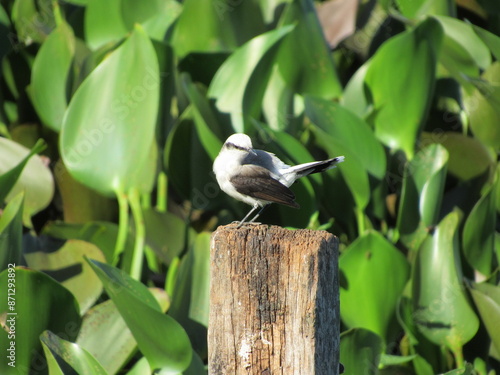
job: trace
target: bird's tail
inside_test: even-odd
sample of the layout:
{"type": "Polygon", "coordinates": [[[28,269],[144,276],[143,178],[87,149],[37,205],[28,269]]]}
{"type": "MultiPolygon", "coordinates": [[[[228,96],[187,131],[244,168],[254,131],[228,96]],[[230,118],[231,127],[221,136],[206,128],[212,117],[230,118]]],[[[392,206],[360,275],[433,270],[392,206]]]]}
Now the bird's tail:
{"type": "Polygon", "coordinates": [[[318,161],[314,162],[306,163],[294,166],[287,169],[286,173],[296,173],[297,178],[303,177],[311,174],[323,172],[330,169],[335,167],[339,163],[344,162],[344,156],[339,156],[334,158],[322,161],[318,161]]]}

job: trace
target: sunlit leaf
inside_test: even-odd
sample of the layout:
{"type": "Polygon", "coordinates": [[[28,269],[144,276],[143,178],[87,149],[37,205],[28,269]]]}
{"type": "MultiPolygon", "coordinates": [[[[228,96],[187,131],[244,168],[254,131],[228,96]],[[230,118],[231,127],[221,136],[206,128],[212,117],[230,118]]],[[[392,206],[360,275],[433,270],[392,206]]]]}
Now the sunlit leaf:
{"type": "Polygon", "coordinates": [[[464,103],[465,109],[470,118],[470,126],[474,136],[486,145],[490,146],[497,150],[500,148],[500,128],[498,124],[500,120],[500,87],[499,83],[500,77],[500,62],[497,61],[487,68],[483,74],[481,81],[470,81],[476,86],[473,92],[464,96],[464,103]]]}
{"type": "Polygon", "coordinates": [[[3,270],[10,264],[20,265],[22,257],[22,210],[24,197],[24,193],[21,192],[8,203],[0,217],[0,269],[3,270]]]}
{"type": "Polygon", "coordinates": [[[208,96],[216,99],[217,108],[223,112],[231,114],[234,130],[238,132],[243,132],[245,128],[244,124],[251,117],[257,118],[260,112],[267,82],[272,70],[272,66],[275,62],[277,48],[284,37],[293,30],[294,25],[289,25],[268,32],[252,39],[234,52],[223,64],[214,77],[208,91],[208,96]]]}
{"type": "Polygon", "coordinates": [[[452,212],[445,217],[421,245],[416,258],[412,281],[413,293],[414,320],[419,329],[429,340],[438,345],[445,345],[453,351],[458,350],[476,334],[479,326],[479,321],[469,302],[462,283],[462,275],[459,257],[458,231],[459,218],[458,213],[452,212]]]}
{"type": "Polygon", "coordinates": [[[436,225],[439,216],[447,169],[448,153],[445,148],[438,144],[431,144],[418,152],[413,160],[408,163],[405,169],[403,180],[403,184],[397,220],[397,227],[402,240],[409,248],[416,250],[426,235],[428,226],[436,225]]]}
{"type": "Polygon", "coordinates": [[[494,346],[499,353],[500,351],[500,327],[498,323],[500,320],[500,286],[497,286],[486,283],[482,283],[480,284],[474,284],[469,290],[480,315],[482,321],[486,328],[494,346]]]}
{"type": "Polygon", "coordinates": [[[106,291],[113,301],[135,338],[139,348],[146,357],[152,369],[170,372],[180,372],[186,369],[190,364],[192,355],[190,341],[183,328],[171,316],[163,314],[158,303],[144,285],[133,279],[124,272],[106,264],[91,260],[90,264],[101,280],[106,291]]]}
{"type": "Polygon", "coordinates": [[[117,373],[119,369],[123,367],[127,361],[137,348],[137,344],[130,330],[120,314],[112,300],[108,300],[91,308],[84,316],[81,328],[76,343],[82,348],[86,349],[106,370],[110,374],[117,373]],[[103,332],[107,333],[104,336],[103,332]]]}
{"type": "Polygon", "coordinates": [[[62,120],[68,103],[67,94],[68,79],[75,49],[75,39],[71,27],[63,21],[49,36],[43,44],[34,61],[32,71],[32,77],[30,89],[31,98],[36,109],[43,122],[52,129],[56,131],[60,131],[62,124],[62,120]]]}
{"type": "Polygon", "coordinates": [[[282,130],[287,128],[297,109],[293,99],[295,94],[303,95],[308,94],[328,99],[340,96],[341,88],[331,56],[323,36],[314,5],[310,0],[294,0],[287,5],[280,20],[280,25],[295,25],[295,27],[283,41],[276,56],[276,65],[271,75],[264,99],[263,106],[267,121],[271,128],[282,130]]]}
{"type": "Polygon", "coordinates": [[[44,142],[39,141],[31,151],[17,143],[4,138],[0,138],[0,173],[3,174],[0,178],[0,198],[4,199],[8,201],[20,192],[25,190],[25,196],[23,216],[23,222],[30,227],[30,216],[44,209],[51,202],[54,192],[54,183],[52,174],[50,170],[39,156],[34,154],[46,148],[44,142]],[[8,193],[5,198],[5,193],[8,193]]]}
{"type": "Polygon", "coordinates": [[[341,316],[344,323],[349,327],[362,327],[370,330],[387,340],[395,314],[396,305],[410,276],[410,267],[403,255],[377,232],[371,232],[357,239],[345,250],[340,258],[339,267],[345,279],[345,285],[340,289],[341,302],[341,316]],[[390,273],[386,272],[387,268],[391,269],[390,273]]]}
{"type": "Polygon", "coordinates": [[[128,31],[123,20],[121,10],[121,4],[122,0],[109,0],[105,1],[95,0],[87,0],[85,16],[85,22],[84,26],[85,34],[85,38],[87,43],[91,49],[96,49],[109,42],[114,42],[119,40],[125,36],[128,31]]]}
{"type": "Polygon", "coordinates": [[[96,359],[87,351],[76,344],[62,339],[50,331],[45,331],[40,337],[40,338],[45,354],[53,359],[48,361],[50,373],[61,371],[60,373],[69,374],[68,366],[77,374],[108,375],[106,371],[96,359]]]}
{"type": "MultiPolygon", "coordinates": [[[[67,289],[50,277],[40,272],[24,268],[17,267],[12,274],[5,269],[0,275],[0,288],[5,291],[13,289],[15,304],[9,303],[6,293],[0,302],[0,319],[2,327],[12,327],[15,331],[15,367],[8,366],[8,362],[3,359],[0,363],[0,373],[8,375],[19,375],[19,369],[24,369],[26,374],[33,363],[38,363],[43,356],[42,349],[39,337],[43,331],[48,330],[55,332],[59,336],[70,341],[74,341],[79,331],[81,320],[78,304],[75,298],[67,289]],[[13,285],[8,287],[8,279],[14,279],[13,285]]],[[[0,328],[0,348],[3,353],[7,353],[13,339],[6,330],[0,328]]]]}
{"type": "Polygon", "coordinates": [[[416,139],[427,114],[433,91],[437,56],[442,36],[442,28],[436,20],[429,18],[412,30],[391,38],[379,48],[373,57],[366,73],[366,83],[371,93],[374,107],[374,115],[375,133],[382,142],[391,148],[403,150],[410,160],[413,156],[416,139]]]}
{"type": "Polygon", "coordinates": [[[136,27],[131,36],[115,51],[108,56],[84,81],[73,96],[65,116],[60,138],[60,145],[62,157],[68,170],[75,179],[107,196],[112,196],[118,191],[127,191],[134,186],[144,192],[150,192],[156,171],[156,150],[154,135],[159,103],[159,73],[158,62],[152,43],[140,27],[136,27]]]}
{"type": "Polygon", "coordinates": [[[43,252],[41,251],[28,253],[24,255],[26,261],[29,267],[49,274],[53,277],[69,290],[76,298],[79,303],[81,313],[87,311],[96,301],[102,293],[102,284],[90,267],[84,260],[84,256],[104,262],[104,257],[101,251],[94,245],[90,243],[78,240],[69,240],[61,248],[54,252],[43,252]]]}

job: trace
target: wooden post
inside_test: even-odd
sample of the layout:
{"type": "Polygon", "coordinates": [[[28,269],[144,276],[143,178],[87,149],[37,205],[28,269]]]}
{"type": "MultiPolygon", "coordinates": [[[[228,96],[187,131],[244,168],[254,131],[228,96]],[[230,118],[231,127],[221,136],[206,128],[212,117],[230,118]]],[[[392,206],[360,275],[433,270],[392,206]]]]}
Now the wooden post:
{"type": "Polygon", "coordinates": [[[337,375],[339,366],[339,331],[338,240],[328,232],[307,230],[287,230],[277,226],[247,225],[237,230],[235,224],[217,228],[212,237],[211,250],[211,270],[210,311],[208,333],[209,375],[237,375],[241,374],[270,375],[337,375]]]}

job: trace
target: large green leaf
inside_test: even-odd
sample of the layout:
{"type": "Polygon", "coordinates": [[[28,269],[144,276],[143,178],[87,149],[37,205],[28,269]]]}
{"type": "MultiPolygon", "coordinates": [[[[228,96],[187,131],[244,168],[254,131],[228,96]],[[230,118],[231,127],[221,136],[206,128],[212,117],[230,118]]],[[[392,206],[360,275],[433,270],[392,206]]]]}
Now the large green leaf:
{"type": "Polygon", "coordinates": [[[183,4],[183,10],[176,24],[171,42],[178,56],[183,57],[192,52],[212,52],[231,51],[253,37],[266,31],[266,27],[262,19],[262,14],[256,1],[242,1],[238,2],[203,0],[185,0],[183,4]]]}
{"type": "Polygon", "coordinates": [[[396,0],[399,9],[404,16],[409,18],[416,19],[423,17],[425,15],[434,15],[438,14],[445,15],[449,15],[454,8],[450,4],[450,0],[396,0]]]}
{"type": "Polygon", "coordinates": [[[20,144],[4,138],[0,138],[0,180],[0,198],[4,199],[8,201],[20,192],[24,190],[25,194],[23,217],[24,225],[30,225],[30,216],[45,208],[51,202],[54,192],[54,183],[52,173],[42,158],[34,154],[46,148],[44,142],[40,141],[35,145],[31,151],[20,144]]]}
{"type": "Polygon", "coordinates": [[[462,283],[462,274],[460,266],[458,235],[459,216],[458,212],[452,212],[443,219],[433,232],[429,234],[421,246],[416,257],[412,280],[413,296],[414,320],[420,331],[430,340],[438,345],[445,345],[455,353],[475,335],[479,327],[479,321],[469,302],[462,283]]]}
{"type": "Polygon", "coordinates": [[[127,191],[134,186],[144,192],[149,192],[152,188],[156,167],[156,150],[154,136],[159,104],[159,73],[158,62],[152,43],[141,28],[137,26],[131,36],[116,50],[107,57],[84,81],[73,96],[64,119],[60,140],[61,155],[68,170],[75,179],[107,196],[111,196],[118,191],[127,191]]]}
{"type": "Polygon", "coordinates": [[[469,289],[482,321],[488,333],[497,352],[500,352],[500,326],[498,323],[500,320],[500,286],[497,286],[486,283],[482,283],[480,284],[475,284],[469,289]]]}
{"type": "Polygon", "coordinates": [[[76,298],[79,303],[81,313],[86,312],[96,301],[102,293],[102,284],[95,274],[84,260],[84,256],[104,262],[104,256],[100,250],[93,244],[79,240],[68,240],[61,248],[56,251],[46,252],[41,251],[24,254],[25,259],[29,267],[49,274],[69,290],[76,298]]]}
{"type": "Polygon", "coordinates": [[[392,38],[382,45],[377,51],[373,57],[368,68],[365,81],[371,93],[375,113],[374,117],[375,133],[382,142],[391,148],[403,150],[410,160],[413,156],[415,143],[421,127],[427,115],[429,105],[433,95],[437,55],[442,37],[442,30],[438,22],[431,18],[421,23],[414,29],[392,38]]]}
{"type": "Polygon", "coordinates": [[[224,63],[217,72],[209,88],[208,96],[216,99],[217,108],[222,112],[230,113],[234,130],[239,133],[244,131],[246,122],[251,117],[257,118],[260,112],[265,91],[275,60],[277,48],[284,37],[293,30],[294,25],[289,25],[268,32],[252,39],[234,52],[224,63]]]}
{"type": "Polygon", "coordinates": [[[480,81],[471,81],[475,86],[473,92],[465,95],[464,102],[465,109],[470,119],[470,126],[474,136],[486,145],[493,147],[496,150],[500,149],[500,128],[498,125],[500,121],[500,87],[499,83],[500,77],[500,62],[497,61],[485,70],[480,81]]]}
{"type": "Polygon", "coordinates": [[[6,269],[9,264],[21,265],[22,255],[22,210],[24,197],[24,193],[21,192],[13,198],[5,208],[0,217],[0,270],[6,269]]]}
{"type": "Polygon", "coordinates": [[[466,259],[473,268],[479,271],[484,275],[490,275],[495,266],[494,258],[495,256],[495,247],[494,242],[496,222],[496,212],[495,205],[496,199],[495,183],[488,187],[474,207],[467,218],[463,231],[463,249],[466,259]]]}
{"type": "Polygon", "coordinates": [[[466,74],[470,76],[478,76],[479,69],[486,69],[491,63],[491,54],[488,48],[476,34],[470,24],[460,20],[451,17],[441,16],[436,16],[435,18],[442,26],[444,33],[442,51],[439,57],[440,61],[453,77],[463,83],[462,75],[466,74]]]}
{"type": "Polygon", "coordinates": [[[67,94],[68,82],[67,82],[75,50],[75,39],[71,27],[63,21],[49,36],[43,44],[36,56],[33,64],[32,73],[31,84],[29,92],[35,108],[42,121],[53,130],[60,131],[62,124],[62,120],[68,103],[67,94]]]}
{"type": "Polygon", "coordinates": [[[82,325],[76,343],[82,348],[86,349],[105,368],[108,373],[113,374],[117,373],[125,364],[137,348],[137,344],[130,330],[111,299],[100,304],[93,307],[84,315],[82,325]]]}
{"type": "MultiPolygon", "coordinates": [[[[98,247],[104,254],[108,263],[111,263],[118,260],[113,258],[115,245],[118,233],[118,227],[116,224],[107,222],[88,222],[84,224],[70,224],[62,222],[53,222],[45,226],[42,233],[61,239],[77,239],[92,243],[98,247]]],[[[125,246],[125,252],[132,252],[133,246],[133,235],[128,235],[125,246]]]]}
{"type": "Polygon", "coordinates": [[[316,135],[317,143],[328,151],[331,156],[344,155],[346,159],[345,166],[339,167],[359,208],[364,209],[370,200],[372,188],[370,184],[370,175],[372,180],[381,181],[385,175],[386,159],[383,147],[374,136],[373,132],[365,122],[347,109],[335,103],[323,99],[306,96],[305,102],[306,114],[317,127],[311,129],[316,135]]]}
{"type": "Polygon", "coordinates": [[[208,323],[209,301],[209,275],[210,253],[210,233],[201,233],[196,238],[193,244],[187,253],[182,259],[178,271],[173,290],[172,303],[169,312],[186,330],[191,340],[194,349],[205,357],[207,350],[206,335],[208,323]]]}
{"type": "Polygon", "coordinates": [[[474,31],[489,48],[497,60],[500,60],[500,37],[492,33],[477,26],[473,25],[472,26],[472,27],[474,31]]]}
{"type": "Polygon", "coordinates": [[[416,250],[426,235],[428,226],[432,226],[436,224],[440,214],[442,194],[443,194],[447,168],[448,153],[444,147],[438,144],[431,144],[417,153],[414,159],[407,164],[403,179],[403,184],[397,219],[397,227],[403,243],[410,248],[416,250]]]}
{"type": "Polygon", "coordinates": [[[45,366],[39,336],[44,330],[49,330],[70,341],[74,341],[79,331],[81,320],[77,301],[67,289],[50,277],[40,272],[16,266],[13,273],[6,269],[0,275],[0,288],[6,292],[0,302],[0,314],[2,325],[11,330],[11,335],[4,329],[0,329],[0,350],[5,354],[13,345],[15,349],[15,368],[9,366],[6,360],[0,361],[0,372],[5,375],[18,374],[20,369],[24,373],[28,373],[30,368],[36,370],[38,366],[45,366]],[[7,298],[7,292],[11,293],[10,299],[7,298]]]}
{"type": "Polygon", "coordinates": [[[96,49],[109,42],[114,42],[119,40],[125,36],[128,31],[122,18],[121,7],[122,0],[111,0],[107,1],[93,0],[87,0],[85,15],[85,22],[84,26],[85,34],[85,38],[87,43],[91,49],[96,49]]]}
{"type": "Polygon", "coordinates": [[[361,328],[355,328],[341,333],[340,341],[340,362],[344,367],[344,375],[357,375],[361,374],[370,375],[374,375],[378,374],[378,368],[381,354],[383,350],[383,343],[381,338],[371,331],[361,328]]]}
{"type": "Polygon", "coordinates": [[[280,25],[297,25],[288,37],[284,39],[276,56],[276,65],[270,78],[263,105],[267,121],[272,129],[286,129],[296,110],[294,103],[294,94],[310,94],[329,99],[340,96],[341,88],[329,50],[324,39],[313,2],[309,0],[294,0],[287,5],[280,20],[280,25]]]}
{"type": "Polygon", "coordinates": [[[486,145],[476,138],[459,133],[449,131],[438,134],[423,132],[420,140],[422,144],[438,143],[445,147],[448,152],[449,157],[448,162],[448,173],[462,180],[469,180],[482,174],[496,162],[493,155],[486,145]]]}
{"type": "Polygon", "coordinates": [[[50,374],[81,375],[91,374],[94,375],[108,375],[108,373],[96,359],[87,351],[76,344],[60,338],[50,331],[45,331],[40,337],[41,342],[45,353],[47,357],[48,365],[50,374]]]}
{"type": "Polygon", "coordinates": [[[391,326],[394,320],[397,303],[410,276],[410,267],[404,256],[391,244],[377,232],[369,232],[354,241],[341,255],[339,265],[340,270],[346,282],[340,290],[341,302],[341,316],[344,323],[350,328],[359,327],[368,329],[376,333],[388,342],[391,326]],[[390,274],[385,270],[390,269],[390,274]]]}
{"type": "Polygon", "coordinates": [[[192,356],[192,351],[189,339],[183,328],[171,317],[162,313],[160,306],[153,296],[144,285],[133,279],[124,272],[106,264],[91,260],[89,262],[94,270],[101,280],[106,291],[113,301],[135,338],[140,350],[148,360],[152,369],[167,373],[175,373],[183,371],[189,366],[192,356]]]}

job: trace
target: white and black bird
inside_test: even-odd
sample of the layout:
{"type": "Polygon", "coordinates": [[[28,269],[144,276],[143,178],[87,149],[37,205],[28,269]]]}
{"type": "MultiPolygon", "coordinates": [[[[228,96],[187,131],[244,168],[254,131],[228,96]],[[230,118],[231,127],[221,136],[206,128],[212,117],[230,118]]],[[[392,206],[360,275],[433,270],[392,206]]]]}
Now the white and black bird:
{"type": "Polygon", "coordinates": [[[297,179],[315,173],[323,172],[334,167],[339,163],[344,161],[344,155],[327,160],[313,162],[292,166],[286,164],[273,154],[262,150],[253,149],[251,138],[241,132],[232,135],[227,139],[213,164],[213,170],[220,188],[226,193],[232,197],[253,206],[249,213],[240,221],[239,227],[260,207],[260,211],[249,221],[254,222],[268,204],[277,203],[299,209],[299,205],[295,201],[295,195],[289,188],[297,179]]]}

